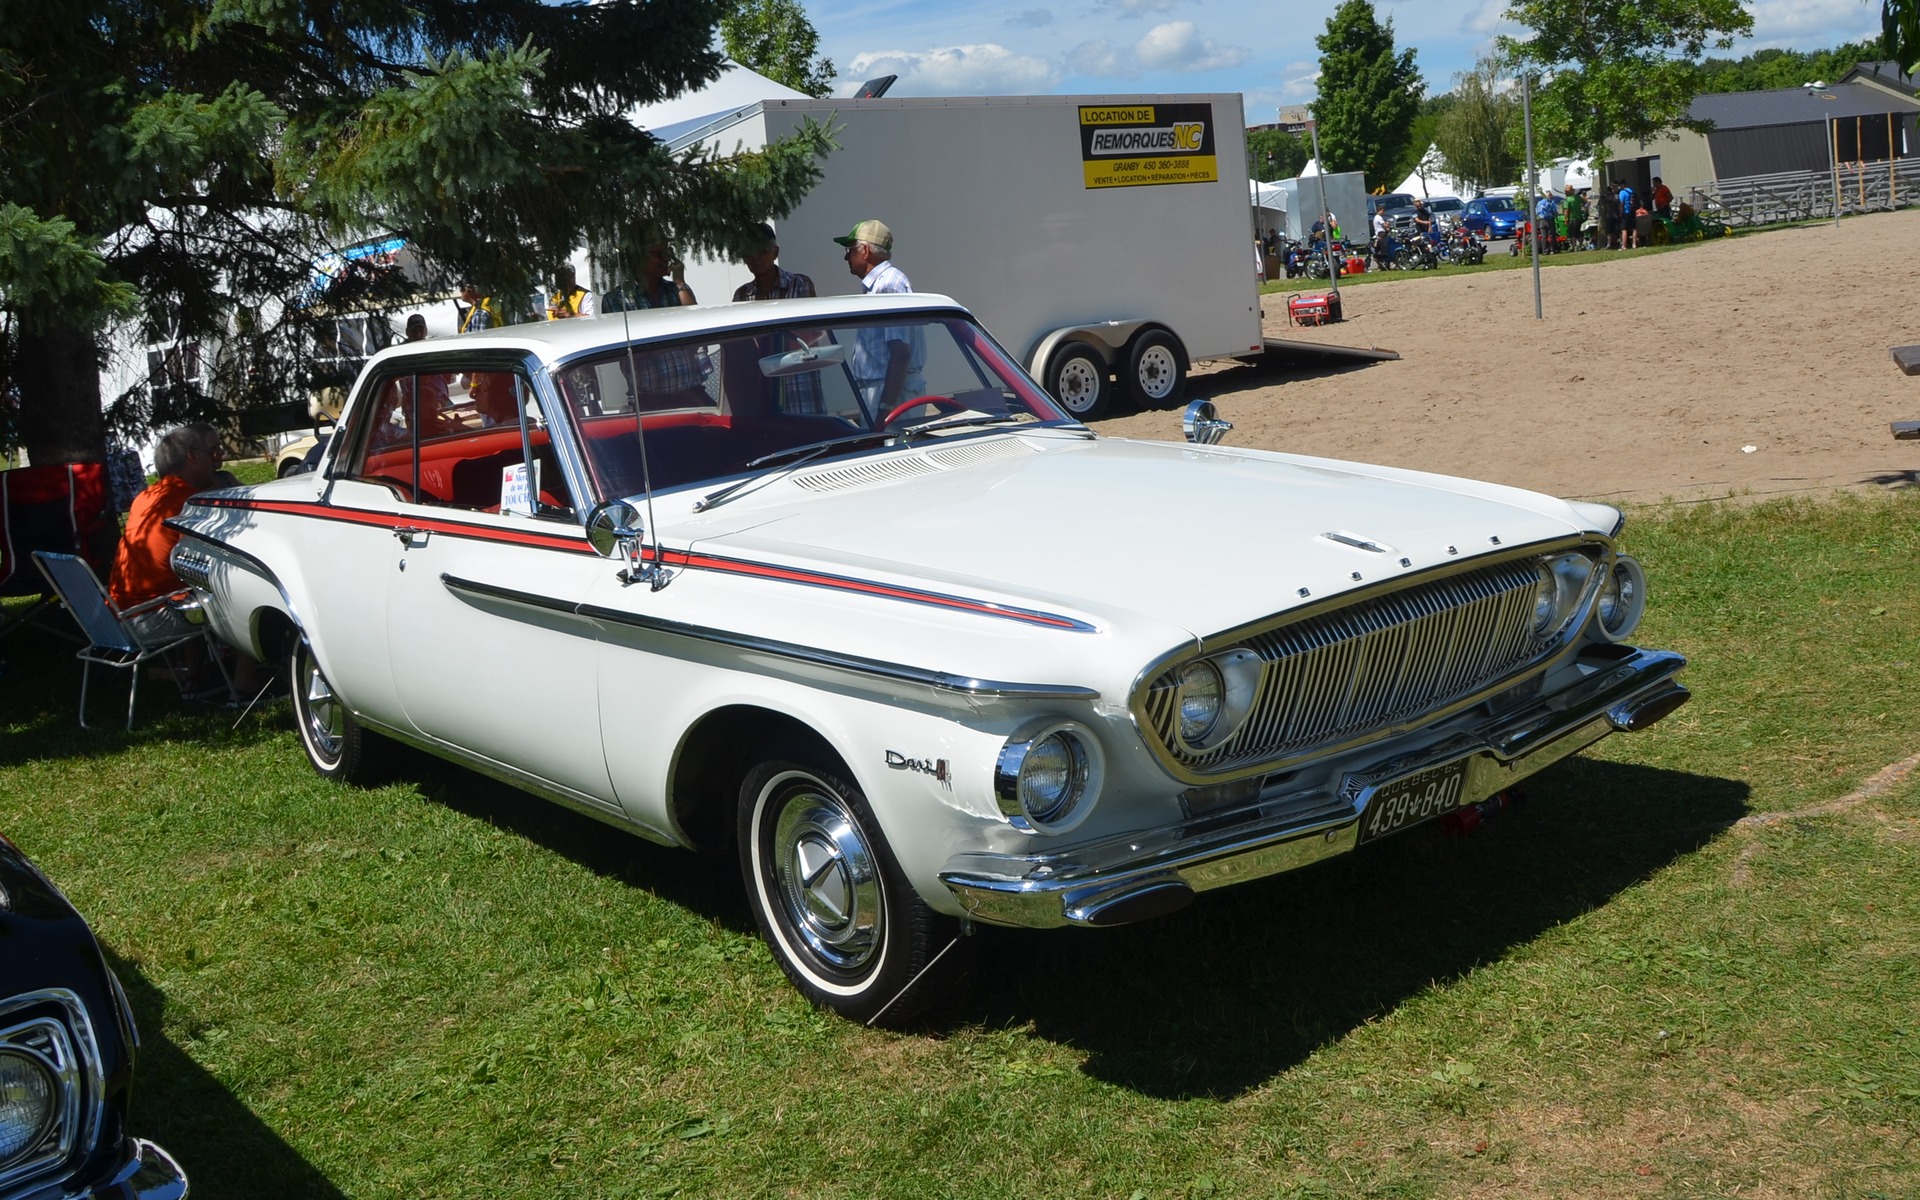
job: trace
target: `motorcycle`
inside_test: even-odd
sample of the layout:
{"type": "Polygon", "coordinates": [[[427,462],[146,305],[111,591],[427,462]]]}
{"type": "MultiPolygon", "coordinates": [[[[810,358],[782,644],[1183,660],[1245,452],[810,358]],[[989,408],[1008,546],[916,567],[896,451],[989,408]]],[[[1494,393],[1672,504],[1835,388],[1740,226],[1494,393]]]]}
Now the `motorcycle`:
{"type": "Polygon", "coordinates": [[[1376,236],[1370,247],[1369,255],[1375,270],[1388,270],[1403,269],[1406,265],[1404,247],[1389,233],[1384,231],[1376,236]]]}
{"type": "Polygon", "coordinates": [[[1413,269],[1434,269],[1440,265],[1439,252],[1431,235],[1416,234],[1409,242],[1407,248],[1408,265],[1413,269]]]}
{"type": "Polygon", "coordinates": [[[1448,229],[1443,255],[1448,262],[1457,265],[1478,265],[1485,260],[1486,244],[1465,226],[1456,224],[1448,229]]]}

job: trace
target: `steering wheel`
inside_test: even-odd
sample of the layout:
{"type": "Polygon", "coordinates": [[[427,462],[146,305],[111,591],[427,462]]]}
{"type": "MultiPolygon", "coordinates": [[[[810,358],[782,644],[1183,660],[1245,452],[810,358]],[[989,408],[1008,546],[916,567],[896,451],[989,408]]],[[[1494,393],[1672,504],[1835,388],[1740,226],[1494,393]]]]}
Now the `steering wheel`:
{"type": "Polygon", "coordinates": [[[881,429],[890,426],[902,418],[905,414],[922,405],[931,405],[939,410],[956,413],[966,411],[968,405],[949,396],[924,395],[901,402],[890,410],[880,422],[881,429]]]}

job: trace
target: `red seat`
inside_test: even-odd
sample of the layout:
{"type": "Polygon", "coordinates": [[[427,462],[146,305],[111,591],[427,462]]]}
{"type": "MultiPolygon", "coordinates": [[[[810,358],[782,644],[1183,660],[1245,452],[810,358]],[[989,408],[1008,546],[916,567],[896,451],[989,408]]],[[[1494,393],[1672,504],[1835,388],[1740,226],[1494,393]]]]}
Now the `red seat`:
{"type": "Polygon", "coordinates": [[[105,464],[99,461],[19,467],[0,472],[0,597],[36,596],[39,602],[0,625],[0,636],[35,618],[53,601],[53,593],[44,575],[35,566],[31,555],[38,551],[78,555],[104,577],[110,570],[116,531],[105,464]]]}

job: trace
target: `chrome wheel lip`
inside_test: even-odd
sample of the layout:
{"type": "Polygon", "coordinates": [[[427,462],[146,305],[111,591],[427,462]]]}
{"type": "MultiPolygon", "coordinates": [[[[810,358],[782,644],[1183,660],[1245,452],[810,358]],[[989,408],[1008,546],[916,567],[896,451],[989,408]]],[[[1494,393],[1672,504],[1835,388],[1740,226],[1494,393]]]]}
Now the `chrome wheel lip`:
{"type": "Polygon", "coordinates": [[[297,682],[302,698],[302,729],[316,754],[330,763],[340,756],[344,738],[344,710],[329,682],[314,660],[310,649],[302,649],[301,668],[297,682]]]}
{"type": "Polygon", "coordinates": [[[784,923],[798,940],[798,947],[820,970],[843,977],[859,974],[873,962],[884,944],[886,912],[878,859],[863,829],[844,802],[814,781],[800,777],[772,785],[782,789],[769,825],[766,859],[775,900],[784,923]]]}

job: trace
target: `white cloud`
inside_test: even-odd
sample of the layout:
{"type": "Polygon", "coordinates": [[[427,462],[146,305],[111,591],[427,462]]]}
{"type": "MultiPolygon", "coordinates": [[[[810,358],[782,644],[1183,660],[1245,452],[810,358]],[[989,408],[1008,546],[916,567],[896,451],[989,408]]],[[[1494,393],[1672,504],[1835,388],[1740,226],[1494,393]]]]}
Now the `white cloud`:
{"type": "Polygon", "coordinates": [[[1203,36],[1191,22],[1180,21],[1161,24],[1150,30],[1131,47],[1117,51],[1106,38],[1083,42],[1068,52],[1067,65],[1074,73],[1091,76],[1131,77],[1146,71],[1180,72],[1185,73],[1238,67],[1248,61],[1251,51],[1243,47],[1224,47],[1203,36]]]}
{"type": "Polygon", "coordinates": [[[1281,95],[1293,101],[1311,98],[1318,94],[1319,63],[1312,61],[1298,61],[1286,64],[1280,72],[1282,82],[1281,95]]]}
{"type": "MultiPolygon", "coordinates": [[[[1756,45],[1809,49],[1827,48],[1839,43],[1877,37],[1881,31],[1877,5],[1866,5],[1857,0],[1753,0],[1749,5],[1754,18],[1753,40],[1756,45]]],[[[1735,53],[1748,53],[1750,48],[1736,47],[1735,53]]]]}
{"type": "Polygon", "coordinates": [[[1246,47],[1223,47],[1202,36],[1192,22],[1178,21],[1159,25],[1150,30],[1135,46],[1134,53],[1139,62],[1150,70],[1199,71],[1235,67],[1244,63],[1252,53],[1246,47]]]}
{"type": "Polygon", "coordinates": [[[1508,7],[1508,0],[1485,0],[1463,16],[1460,26],[1461,32],[1483,36],[1502,34],[1518,36],[1524,32],[1524,27],[1506,18],[1505,14],[1508,7]]]}
{"type": "Polygon", "coordinates": [[[1023,10],[1009,15],[1005,20],[1006,25],[1035,28],[1050,26],[1053,22],[1052,10],[1043,8],[1023,10]]]}
{"type": "Polygon", "coordinates": [[[856,53],[839,77],[853,82],[841,85],[844,94],[851,94],[862,80],[893,73],[901,78],[889,95],[1010,95],[1047,93],[1056,85],[1060,72],[1058,66],[1047,58],[1017,54],[997,44],[987,44],[941,47],[918,52],[899,50],[856,53]]]}

